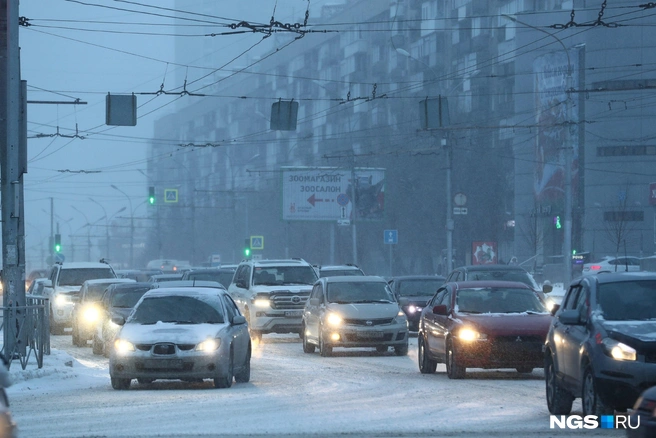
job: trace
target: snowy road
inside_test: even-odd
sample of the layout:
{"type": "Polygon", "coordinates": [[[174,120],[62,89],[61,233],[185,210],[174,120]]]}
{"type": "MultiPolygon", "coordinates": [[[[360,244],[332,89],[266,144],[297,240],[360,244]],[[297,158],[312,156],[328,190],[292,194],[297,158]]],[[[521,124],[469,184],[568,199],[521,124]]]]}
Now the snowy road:
{"type": "MultiPolygon", "coordinates": [[[[380,354],[367,350],[335,350],[335,357],[323,358],[316,354],[304,354],[298,337],[290,336],[264,337],[264,342],[253,350],[251,383],[234,385],[229,389],[214,389],[211,383],[185,384],[178,382],[156,382],[150,385],[139,385],[134,380],[130,391],[114,391],[110,385],[106,359],[92,354],[90,348],[72,347],[70,336],[52,336],[53,357],[47,358],[42,377],[19,381],[9,389],[12,412],[23,437],[196,437],[248,435],[285,436],[379,436],[383,437],[438,436],[466,437],[547,436],[624,436],[624,432],[595,430],[563,431],[549,429],[549,417],[545,402],[542,369],[528,376],[511,371],[492,371],[474,370],[462,381],[448,380],[443,364],[435,375],[420,375],[416,361],[416,338],[412,338],[408,357],[397,357],[391,352],[380,354]],[[64,352],[76,358],[71,367],[59,366],[48,371],[48,362],[60,357],[71,360],[64,352]]],[[[577,401],[574,411],[581,411],[577,401]]]]}

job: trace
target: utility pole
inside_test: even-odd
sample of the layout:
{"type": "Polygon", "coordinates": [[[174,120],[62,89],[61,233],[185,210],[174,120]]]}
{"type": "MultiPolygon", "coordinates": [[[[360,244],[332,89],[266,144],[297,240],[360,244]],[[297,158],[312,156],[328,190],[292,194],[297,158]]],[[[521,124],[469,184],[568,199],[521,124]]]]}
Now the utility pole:
{"type": "Polygon", "coordinates": [[[3,262],[2,281],[4,293],[4,344],[5,358],[11,361],[14,351],[24,357],[26,350],[26,338],[24,330],[19,330],[23,325],[25,318],[25,251],[23,205],[23,175],[26,171],[26,132],[20,132],[26,121],[26,84],[20,81],[19,33],[18,28],[19,17],[18,8],[19,4],[18,0],[0,0],[0,79],[0,172],[1,176],[0,187],[2,214],[2,256],[3,262]]]}
{"type": "Polygon", "coordinates": [[[447,161],[446,176],[446,241],[447,247],[446,274],[450,273],[453,268],[452,264],[453,256],[453,238],[454,222],[452,216],[452,202],[451,204],[452,196],[451,181],[452,159],[452,150],[450,145],[448,139],[444,138],[441,141],[442,146],[445,151],[447,161]]]}
{"type": "Polygon", "coordinates": [[[356,186],[355,159],[355,155],[354,157],[351,169],[351,196],[352,210],[353,212],[351,220],[352,230],[352,248],[353,252],[352,254],[353,264],[357,265],[358,261],[357,254],[357,237],[356,222],[357,214],[356,191],[356,186]]]}

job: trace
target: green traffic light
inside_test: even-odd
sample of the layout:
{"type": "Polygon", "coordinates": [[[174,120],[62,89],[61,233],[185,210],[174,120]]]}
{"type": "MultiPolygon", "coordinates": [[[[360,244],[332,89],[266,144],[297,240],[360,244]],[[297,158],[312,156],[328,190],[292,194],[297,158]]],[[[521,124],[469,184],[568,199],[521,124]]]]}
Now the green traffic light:
{"type": "Polygon", "coordinates": [[[149,204],[154,205],[155,203],[155,198],[154,196],[150,196],[149,199],[149,204]]]}
{"type": "Polygon", "coordinates": [[[244,251],[244,255],[247,257],[249,257],[251,253],[251,252],[250,248],[245,248],[244,251]]]}
{"type": "Polygon", "coordinates": [[[55,245],[55,250],[58,254],[61,250],[61,245],[55,245]]]}

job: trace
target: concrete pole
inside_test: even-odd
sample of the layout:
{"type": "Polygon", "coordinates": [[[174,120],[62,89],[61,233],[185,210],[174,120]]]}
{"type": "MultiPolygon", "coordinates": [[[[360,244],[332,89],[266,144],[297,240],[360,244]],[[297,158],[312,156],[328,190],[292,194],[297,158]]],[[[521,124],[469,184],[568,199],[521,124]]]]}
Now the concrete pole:
{"type": "Polygon", "coordinates": [[[454,222],[452,216],[452,191],[451,187],[452,155],[452,149],[447,138],[440,140],[445,151],[447,161],[446,176],[446,241],[447,247],[446,274],[450,273],[453,268],[452,260],[453,258],[453,238],[454,222]]]}

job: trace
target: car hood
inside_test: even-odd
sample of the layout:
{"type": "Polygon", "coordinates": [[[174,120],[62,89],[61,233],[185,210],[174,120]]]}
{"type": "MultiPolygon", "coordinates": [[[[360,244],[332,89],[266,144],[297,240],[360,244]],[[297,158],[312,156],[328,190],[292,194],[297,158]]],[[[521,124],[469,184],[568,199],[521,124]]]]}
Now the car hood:
{"type": "Polygon", "coordinates": [[[312,285],[277,285],[273,286],[269,285],[256,285],[251,289],[254,294],[260,293],[264,293],[269,294],[275,292],[305,293],[309,294],[312,289],[312,285]]]}
{"type": "Polygon", "coordinates": [[[59,294],[61,293],[66,294],[70,294],[73,292],[77,292],[79,293],[81,286],[59,286],[54,290],[54,294],[59,294]]]}
{"type": "Polygon", "coordinates": [[[399,302],[401,306],[414,305],[425,306],[432,296],[399,296],[399,302]]]}
{"type": "Polygon", "coordinates": [[[344,304],[330,303],[327,307],[327,311],[332,311],[338,313],[343,319],[367,319],[388,318],[392,318],[396,317],[399,311],[399,305],[396,303],[364,303],[344,304]]]}
{"type": "Polygon", "coordinates": [[[215,338],[221,330],[225,329],[228,325],[227,323],[217,324],[179,324],[158,322],[149,326],[135,323],[128,323],[123,326],[118,336],[135,344],[148,344],[164,342],[187,344],[195,344],[209,338],[215,338]]]}
{"type": "Polygon", "coordinates": [[[635,320],[630,321],[603,321],[602,324],[604,328],[608,333],[609,337],[628,344],[629,345],[635,345],[637,340],[638,343],[651,343],[656,344],[656,321],[652,320],[647,321],[635,320]]]}
{"type": "Polygon", "coordinates": [[[465,324],[476,326],[478,330],[489,335],[494,335],[498,336],[511,335],[520,333],[526,335],[542,335],[546,336],[553,317],[549,313],[541,314],[513,313],[512,314],[458,314],[456,318],[465,324]]]}

